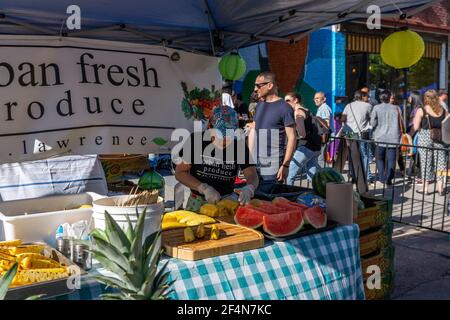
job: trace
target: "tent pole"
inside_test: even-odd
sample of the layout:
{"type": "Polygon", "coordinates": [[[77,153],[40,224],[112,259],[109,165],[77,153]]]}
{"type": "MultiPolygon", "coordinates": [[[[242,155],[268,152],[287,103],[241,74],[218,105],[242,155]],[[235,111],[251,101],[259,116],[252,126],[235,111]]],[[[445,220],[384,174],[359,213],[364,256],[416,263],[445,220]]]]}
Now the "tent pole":
{"type": "Polygon", "coordinates": [[[36,31],[42,34],[53,35],[57,33],[47,28],[45,28],[36,26],[19,20],[14,18],[8,17],[10,16],[5,16],[4,18],[0,20],[24,27],[31,30],[36,31]]]}
{"type": "Polygon", "coordinates": [[[207,0],[204,0],[205,6],[206,6],[206,10],[205,12],[208,18],[208,24],[209,34],[212,52],[213,56],[216,56],[215,46],[214,42],[213,33],[212,29],[216,30],[216,25],[208,4],[207,0]]]}
{"type": "MultiPolygon", "coordinates": [[[[372,0],[365,0],[345,10],[338,14],[338,18],[341,19],[346,19],[347,16],[353,12],[366,5],[374,1],[372,0]]],[[[299,41],[311,33],[319,29],[328,25],[330,21],[326,21],[326,22],[317,23],[312,26],[309,30],[304,32],[298,36],[294,39],[294,43],[299,41]]],[[[341,22],[343,22],[339,20],[334,23],[337,24],[341,22]]]]}

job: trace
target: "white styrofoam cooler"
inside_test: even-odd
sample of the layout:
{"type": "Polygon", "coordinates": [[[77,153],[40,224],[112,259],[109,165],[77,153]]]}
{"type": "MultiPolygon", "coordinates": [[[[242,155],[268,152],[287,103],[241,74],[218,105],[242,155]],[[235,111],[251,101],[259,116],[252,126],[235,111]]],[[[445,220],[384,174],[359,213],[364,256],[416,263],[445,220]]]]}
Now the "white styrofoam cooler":
{"type": "Polygon", "coordinates": [[[79,194],[60,195],[31,199],[0,202],[0,240],[7,240],[20,239],[25,242],[42,241],[54,246],[55,242],[55,232],[59,225],[66,223],[74,223],[81,220],[86,220],[90,222],[93,212],[92,208],[76,209],[85,204],[92,204],[93,201],[105,197],[95,193],[88,192],[79,194]]]}

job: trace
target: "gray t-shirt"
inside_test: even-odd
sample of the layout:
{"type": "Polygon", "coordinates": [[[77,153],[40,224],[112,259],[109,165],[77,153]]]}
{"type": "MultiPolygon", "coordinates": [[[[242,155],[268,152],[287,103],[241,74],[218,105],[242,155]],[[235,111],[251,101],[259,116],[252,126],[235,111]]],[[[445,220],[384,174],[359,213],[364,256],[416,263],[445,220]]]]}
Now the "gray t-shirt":
{"type": "Polygon", "coordinates": [[[347,116],[347,123],[346,121],[347,126],[351,128],[353,132],[358,133],[363,132],[368,130],[370,125],[370,114],[372,110],[372,106],[368,103],[361,101],[353,101],[347,105],[344,109],[343,114],[347,116]]]}
{"type": "MultiPolygon", "coordinates": [[[[400,110],[398,106],[387,103],[383,103],[378,105],[374,106],[373,110],[371,114],[370,123],[373,128],[373,138],[376,142],[399,143],[400,141],[400,122],[399,115],[400,110]]],[[[388,147],[396,147],[392,145],[388,145],[388,147]]]]}

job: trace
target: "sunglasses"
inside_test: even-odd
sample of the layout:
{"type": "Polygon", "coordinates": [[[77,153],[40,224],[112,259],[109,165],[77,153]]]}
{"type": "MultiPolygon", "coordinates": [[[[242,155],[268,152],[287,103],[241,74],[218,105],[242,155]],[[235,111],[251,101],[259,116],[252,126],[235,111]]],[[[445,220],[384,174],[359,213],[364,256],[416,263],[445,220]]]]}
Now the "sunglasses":
{"type": "Polygon", "coordinates": [[[261,83],[255,83],[255,87],[259,89],[260,89],[266,85],[270,83],[271,82],[265,82],[261,83]]]}

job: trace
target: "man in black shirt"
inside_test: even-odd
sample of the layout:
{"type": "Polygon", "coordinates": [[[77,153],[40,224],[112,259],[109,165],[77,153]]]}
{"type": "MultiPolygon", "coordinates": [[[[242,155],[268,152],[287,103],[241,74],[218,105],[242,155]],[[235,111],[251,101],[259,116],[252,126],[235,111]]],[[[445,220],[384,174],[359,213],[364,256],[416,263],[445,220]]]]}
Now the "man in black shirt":
{"type": "Polygon", "coordinates": [[[191,196],[185,209],[196,212],[203,203],[216,203],[222,198],[228,197],[235,192],[234,185],[239,169],[241,169],[247,181],[247,185],[243,188],[235,191],[239,194],[239,203],[244,204],[251,200],[258,185],[258,178],[254,161],[251,160],[249,151],[244,140],[235,138],[238,121],[236,112],[232,108],[225,106],[215,108],[209,122],[210,131],[193,133],[184,145],[180,153],[180,158],[174,160],[177,164],[175,172],[176,179],[191,189],[191,196]]]}

